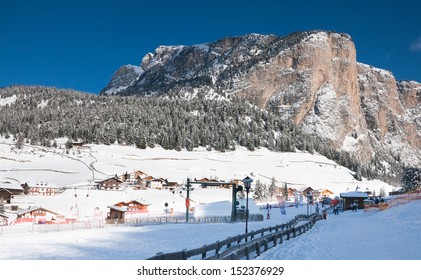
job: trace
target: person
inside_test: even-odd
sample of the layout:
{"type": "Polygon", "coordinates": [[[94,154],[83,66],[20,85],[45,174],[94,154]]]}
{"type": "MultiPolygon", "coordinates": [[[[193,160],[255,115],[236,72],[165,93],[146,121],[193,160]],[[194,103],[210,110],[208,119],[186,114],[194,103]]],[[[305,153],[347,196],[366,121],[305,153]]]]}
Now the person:
{"type": "Polygon", "coordinates": [[[357,212],[357,204],[355,201],[352,205],[352,210],[353,212],[357,212]]]}
{"type": "Polygon", "coordinates": [[[319,205],[317,201],[316,204],[316,213],[319,214],[319,205]]]}
{"type": "Polygon", "coordinates": [[[337,205],[335,205],[333,211],[334,215],[338,215],[339,210],[337,205]]]}

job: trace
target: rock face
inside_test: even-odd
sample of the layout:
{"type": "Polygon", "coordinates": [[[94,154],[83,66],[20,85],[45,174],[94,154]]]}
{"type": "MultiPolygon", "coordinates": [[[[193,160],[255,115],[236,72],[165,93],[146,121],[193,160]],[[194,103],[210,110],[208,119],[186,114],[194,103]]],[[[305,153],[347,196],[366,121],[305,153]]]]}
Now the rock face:
{"type": "Polygon", "coordinates": [[[291,119],[306,132],[326,141],[336,149],[347,151],[358,158],[361,163],[368,163],[376,156],[386,162],[399,161],[404,165],[419,165],[421,161],[421,84],[416,82],[396,81],[390,72],[369,66],[357,62],[355,46],[350,36],[346,34],[323,31],[293,33],[284,37],[269,35],[252,34],[239,37],[225,38],[213,43],[190,46],[163,46],[148,54],[142,59],[141,71],[118,70],[108,86],[100,94],[137,95],[162,95],[171,94],[183,97],[197,96],[202,97],[229,97],[234,95],[244,98],[258,106],[278,113],[282,117],[291,119]]]}
{"type": "Polygon", "coordinates": [[[114,74],[112,78],[107,87],[102,90],[101,94],[112,95],[120,92],[125,90],[134,83],[143,72],[142,68],[137,66],[131,65],[124,65],[117,70],[114,74]]]}

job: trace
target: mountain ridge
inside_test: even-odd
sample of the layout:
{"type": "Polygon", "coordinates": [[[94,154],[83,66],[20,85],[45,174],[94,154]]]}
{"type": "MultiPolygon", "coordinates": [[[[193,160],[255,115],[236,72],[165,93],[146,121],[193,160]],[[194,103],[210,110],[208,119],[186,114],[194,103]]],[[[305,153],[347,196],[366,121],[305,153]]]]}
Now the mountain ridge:
{"type": "Polygon", "coordinates": [[[421,109],[421,84],[414,81],[397,81],[391,72],[358,62],[356,48],[350,35],[331,31],[315,30],[313,31],[297,32],[284,36],[252,34],[241,36],[224,38],[211,43],[188,46],[162,46],[143,57],[141,67],[144,72],[132,81],[131,85],[121,91],[114,91],[118,95],[173,95],[181,97],[205,96],[240,97],[258,106],[291,120],[305,131],[321,138],[332,145],[335,149],[348,151],[363,164],[368,164],[379,155],[386,162],[402,160],[404,165],[411,165],[421,161],[421,109]]]}

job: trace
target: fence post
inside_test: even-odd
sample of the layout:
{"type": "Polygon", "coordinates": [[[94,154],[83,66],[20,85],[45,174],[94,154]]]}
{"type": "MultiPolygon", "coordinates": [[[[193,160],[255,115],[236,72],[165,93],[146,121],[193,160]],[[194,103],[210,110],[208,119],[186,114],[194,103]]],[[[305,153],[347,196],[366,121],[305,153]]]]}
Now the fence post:
{"type": "Polygon", "coordinates": [[[215,252],[215,255],[218,255],[219,254],[220,246],[220,241],[218,241],[220,240],[216,241],[217,245],[215,252]]]}
{"type": "Polygon", "coordinates": [[[206,246],[208,246],[206,244],[202,246],[201,250],[202,252],[201,251],[202,255],[202,259],[205,259],[207,254],[206,246]]]}
{"type": "Polygon", "coordinates": [[[256,255],[259,256],[260,256],[260,242],[256,242],[255,245],[256,249],[255,247],[256,255]]]}
{"type": "Polygon", "coordinates": [[[264,249],[264,251],[267,251],[269,248],[268,242],[265,238],[263,241],[264,249]]]}
{"type": "Polygon", "coordinates": [[[245,253],[247,261],[248,260],[250,259],[249,248],[249,246],[246,246],[245,249],[245,253]]]}
{"type": "Polygon", "coordinates": [[[273,242],[273,247],[276,247],[277,243],[277,239],[276,236],[272,236],[273,242]]]}

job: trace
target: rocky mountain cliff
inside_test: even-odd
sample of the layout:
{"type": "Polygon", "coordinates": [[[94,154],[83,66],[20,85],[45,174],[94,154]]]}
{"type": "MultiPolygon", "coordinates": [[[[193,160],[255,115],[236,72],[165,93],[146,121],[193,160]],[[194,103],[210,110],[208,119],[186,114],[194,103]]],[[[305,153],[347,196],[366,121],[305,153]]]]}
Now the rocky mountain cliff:
{"type": "Polygon", "coordinates": [[[174,95],[182,97],[210,97],[221,96],[225,98],[236,96],[243,98],[260,107],[276,113],[285,118],[291,119],[306,132],[315,136],[315,141],[324,141],[337,150],[347,151],[365,165],[379,160],[387,169],[389,163],[398,162],[402,165],[419,166],[421,161],[421,84],[416,82],[397,81],[390,72],[357,62],[355,45],[349,35],[340,33],[323,31],[296,32],[287,36],[264,35],[254,34],[238,37],[225,38],[212,43],[189,46],[162,46],[145,56],[138,68],[124,66],[117,71],[101,95],[174,95]]]}

